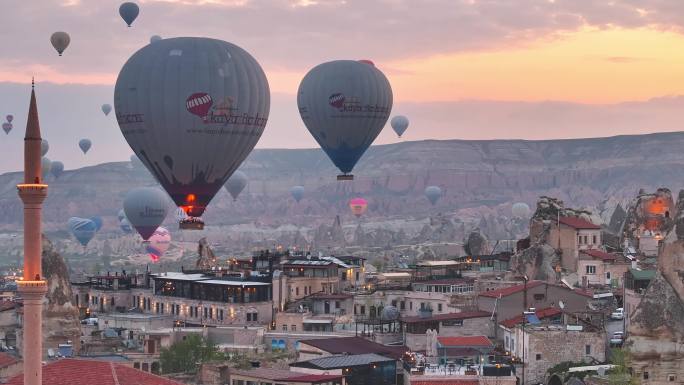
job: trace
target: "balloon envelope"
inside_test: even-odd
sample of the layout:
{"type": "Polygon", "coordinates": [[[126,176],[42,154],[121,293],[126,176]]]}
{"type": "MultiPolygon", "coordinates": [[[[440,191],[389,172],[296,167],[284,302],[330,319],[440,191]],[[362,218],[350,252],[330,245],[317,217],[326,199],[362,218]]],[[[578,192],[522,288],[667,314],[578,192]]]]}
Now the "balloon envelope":
{"type": "Polygon", "coordinates": [[[432,205],[435,205],[436,203],[442,195],[442,189],[437,186],[427,186],[424,192],[425,195],[432,205]]]}
{"type": "Polygon", "coordinates": [[[92,143],[89,139],[81,139],[78,144],[79,147],[85,155],[88,152],[91,147],[92,143]]]}
{"type": "Polygon", "coordinates": [[[70,36],[65,32],[56,32],[52,34],[50,39],[51,43],[58,53],[60,57],[64,51],[70,43],[70,36]]]}
{"type": "Polygon", "coordinates": [[[298,202],[303,198],[305,190],[303,186],[295,186],[290,189],[290,193],[297,203],[298,202]]]}
{"type": "Polygon", "coordinates": [[[49,174],[51,170],[51,165],[52,163],[50,159],[42,156],[41,161],[41,171],[43,179],[45,179],[48,174],[49,176],[49,174]]]}
{"type": "Polygon", "coordinates": [[[241,48],[230,43],[209,38],[170,38],[143,47],[128,60],[119,74],[115,88],[115,108],[119,125],[127,142],[179,207],[183,208],[190,217],[200,217],[215,195],[251,151],[261,135],[268,117],[270,102],[269,88],[264,72],[254,58],[241,48]]]}
{"type": "Polygon", "coordinates": [[[142,237],[145,241],[149,238],[165,219],[168,211],[168,201],[165,195],[161,190],[151,187],[146,187],[142,188],[137,188],[132,190],[127,193],[124,199],[123,205],[126,218],[142,237]]]}
{"type": "Polygon", "coordinates": [[[42,139],[41,142],[41,156],[45,156],[49,150],[49,144],[47,140],[46,139],[42,139]]]}
{"type": "Polygon", "coordinates": [[[349,206],[352,212],[355,216],[359,217],[366,212],[367,208],[367,202],[365,199],[361,198],[355,198],[351,200],[350,199],[349,206]]]}
{"type": "Polygon", "coordinates": [[[320,64],[309,71],[303,79],[299,87],[297,100],[300,114],[307,128],[335,165],[345,174],[351,172],[357,162],[381,131],[387,120],[391,111],[393,98],[390,83],[381,71],[372,65],[351,60],[339,60],[320,64]]]}
{"type": "Polygon", "coordinates": [[[10,123],[12,122],[14,117],[12,116],[14,115],[8,114],[6,117],[7,122],[10,123]]]}
{"type": "Polygon", "coordinates": [[[514,217],[525,218],[529,216],[530,214],[530,208],[526,203],[520,202],[518,202],[513,204],[512,209],[512,213],[514,217]]]}
{"type": "Polygon", "coordinates": [[[88,219],[81,218],[75,217],[71,217],[68,221],[69,230],[84,248],[88,243],[94,236],[97,231],[96,224],[92,220],[88,219]]]}
{"type": "Polygon", "coordinates": [[[60,161],[54,161],[51,163],[50,170],[51,174],[56,178],[59,178],[62,174],[64,170],[64,166],[62,162],[60,161]]]}
{"type": "Polygon", "coordinates": [[[89,218],[96,226],[96,231],[98,231],[102,228],[103,222],[101,218],[102,217],[96,216],[94,217],[89,218]]]}
{"type": "Polygon", "coordinates": [[[112,108],[110,104],[103,104],[101,107],[102,112],[107,116],[110,112],[111,112],[112,108]]]}
{"type": "Polygon", "coordinates": [[[119,9],[119,13],[123,20],[127,23],[129,28],[133,22],[137,17],[139,13],[139,8],[137,4],[132,2],[126,2],[121,5],[119,9]]]}
{"type": "Polygon", "coordinates": [[[158,260],[168,249],[170,245],[171,240],[171,236],[168,230],[163,227],[159,227],[150,237],[147,246],[147,252],[151,255],[154,260],[158,260]]]}
{"type": "Polygon", "coordinates": [[[390,123],[393,129],[398,136],[401,137],[404,132],[405,132],[409,125],[409,119],[404,116],[400,115],[392,118],[390,123]]]}
{"type": "Polygon", "coordinates": [[[224,186],[226,190],[230,193],[235,201],[239,195],[244,189],[247,185],[248,181],[246,174],[238,170],[234,172],[226,182],[224,186]]]}
{"type": "Polygon", "coordinates": [[[5,123],[2,124],[2,127],[6,134],[9,134],[13,127],[14,126],[10,123],[5,122],[5,123]]]}

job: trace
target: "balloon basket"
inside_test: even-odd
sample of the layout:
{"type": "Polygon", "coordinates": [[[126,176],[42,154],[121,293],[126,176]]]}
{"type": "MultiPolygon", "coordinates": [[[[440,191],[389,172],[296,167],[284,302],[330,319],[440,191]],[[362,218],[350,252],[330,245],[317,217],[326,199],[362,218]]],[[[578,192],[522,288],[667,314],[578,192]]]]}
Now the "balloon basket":
{"type": "Polygon", "coordinates": [[[340,174],[342,175],[338,175],[337,178],[338,181],[350,181],[354,179],[353,175],[351,174],[340,174]]]}
{"type": "Polygon", "coordinates": [[[184,219],[179,222],[179,229],[182,230],[203,230],[204,228],[204,223],[200,218],[190,217],[185,219],[184,219]]]}

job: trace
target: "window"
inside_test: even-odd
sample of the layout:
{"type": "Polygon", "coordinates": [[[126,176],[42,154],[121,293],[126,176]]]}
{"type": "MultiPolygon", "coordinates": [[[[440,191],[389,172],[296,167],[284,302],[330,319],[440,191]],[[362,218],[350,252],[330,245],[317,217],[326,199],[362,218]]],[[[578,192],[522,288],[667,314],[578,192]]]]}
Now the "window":
{"type": "Polygon", "coordinates": [[[400,301],[400,310],[405,310],[405,301],[400,301]]]}
{"type": "Polygon", "coordinates": [[[257,313],[255,312],[253,313],[252,314],[252,320],[253,322],[257,322],[257,313]]]}
{"type": "Polygon", "coordinates": [[[295,293],[298,297],[299,293],[299,287],[296,287],[295,292],[297,293],[295,293]]]}
{"type": "Polygon", "coordinates": [[[536,353],[536,361],[540,361],[542,358],[541,354],[540,353],[536,353]]]}
{"type": "MultiPolygon", "coordinates": [[[[282,330],[285,331],[289,330],[288,329],[288,326],[285,324],[282,325],[282,330]]],[[[250,315],[248,312],[248,317],[250,317],[250,315]]],[[[248,319],[249,321],[249,318],[248,319]]]]}
{"type": "Polygon", "coordinates": [[[543,301],[545,299],[545,295],[542,293],[536,293],[538,294],[534,294],[533,297],[535,301],[543,301]]]}
{"type": "Polygon", "coordinates": [[[360,308],[360,313],[361,315],[365,315],[365,305],[361,305],[360,308]]]}
{"type": "Polygon", "coordinates": [[[221,309],[219,311],[219,319],[222,320],[224,319],[224,311],[225,310],[221,309]]]}
{"type": "Polygon", "coordinates": [[[421,311],[426,309],[427,308],[425,303],[423,302],[421,302],[420,305],[420,309],[421,311]]]}
{"type": "Polygon", "coordinates": [[[111,307],[115,307],[115,299],[113,296],[111,299],[111,307]]]}
{"type": "Polygon", "coordinates": [[[606,272],[606,279],[610,280],[611,278],[611,274],[610,272],[606,272]]]}
{"type": "Polygon", "coordinates": [[[676,375],[674,374],[668,374],[668,381],[671,382],[675,382],[676,380],[676,375]]]}
{"type": "Polygon", "coordinates": [[[578,243],[581,244],[582,244],[582,236],[578,236],[578,243]]]}
{"type": "Polygon", "coordinates": [[[294,325],[291,325],[291,331],[296,331],[297,329],[296,330],[296,325],[292,324],[294,325]]]}
{"type": "Polygon", "coordinates": [[[336,309],[340,309],[341,306],[340,301],[335,301],[335,307],[336,309]]]}
{"type": "Polygon", "coordinates": [[[208,318],[208,308],[206,307],[205,306],[203,311],[204,313],[204,317],[205,319],[208,318]]]}
{"type": "Polygon", "coordinates": [[[307,288],[305,285],[304,290],[304,295],[307,295],[307,288]]]}
{"type": "Polygon", "coordinates": [[[505,349],[508,349],[509,347],[509,336],[505,336],[505,349]]]}
{"type": "Polygon", "coordinates": [[[413,303],[411,302],[409,302],[409,309],[412,310],[413,310],[413,303]]]}
{"type": "Polygon", "coordinates": [[[643,373],[643,379],[645,380],[649,379],[649,372],[645,371],[643,373]]]}
{"type": "Polygon", "coordinates": [[[590,355],[591,353],[591,345],[585,345],[585,355],[590,355]]]}
{"type": "Polygon", "coordinates": [[[596,266],[592,265],[587,265],[586,268],[586,274],[595,274],[596,272],[596,266]]]}
{"type": "Polygon", "coordinates": [[[593,235],[592,240],[592,244],[597,244],[597,236],[595,235],[593,235]]]}
{"type": "Polygon", "coordinates": [[[392,306],[396,307],[397,305],[397,300],[392,300],[391,303],[392,306]]]}
{"type": "Polygon", "coordinates": [[[355,280],[358,281],[359,281],[360,273],[357,271],[355,274],[355,280]]]}
{"type": "Polygon", "coordinates": [[[438,303],[437,309],[438,307],[438,312],[441,312],[442,310],[442,304],[440,303],[438,303]]]}

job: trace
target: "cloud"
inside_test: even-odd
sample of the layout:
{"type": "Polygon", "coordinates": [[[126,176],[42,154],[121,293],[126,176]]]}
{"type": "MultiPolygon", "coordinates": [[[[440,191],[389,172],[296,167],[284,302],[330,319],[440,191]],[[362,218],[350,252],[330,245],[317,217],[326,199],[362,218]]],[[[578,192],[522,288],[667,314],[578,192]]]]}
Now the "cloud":
{"type": "Polygon", "coordinates": [[[237,0],[226,1],[192,0],[141,0],[141,13],[132,28],[126,28],[118,13],[119,0],[35,1],[5,0],[3,8],[12,12],[0,26],[0,41],[4,53],[0,65],[0,76],[10,80],[9,74],[27,74],[26,64],[46,66],[55,73],[63,74],[59,81],[67,82],[69,75],[78,80],[83,75],[88,82],[111,82],[125,60],[155,33],[165,37],[182,36],[209,36],[235,42],[248,50],[269,69],[284,69],[302,72],[319,62],[340,58],[369,58],[379,62],[428,56],[442,53],[487,50],[520,45],[539,38],[554,38],[561,33],[589,26],[601,28],[624,27],[628,28],[649,27],[681,31],[684,23],[684,2],[676,0],[616,0],[612,1],[542,0],[436,0],[418,3],[413,0],[357,0],[335,1],[237,0]],[[49,43],[49,35],[58,29],[71,33],[72,42],[64,57],[58,58],[49,43]]]}
{"type": "MultiPolygon", "coordinates": [[[[401,141],[435,139],[541,139],[597,137],[625,134],[638,134],[681,130],[681,113],[684,109],[684,96],[671,96],[642,101],[615,104],[593,105],[550,101],[544,102],[469,101],[422,103],[397,102],[393,109],[393,115],[404,114],[412,121],[402,140],[387,125],[374,144],[394,143],[401,141]]],[[[126,161],[132,152],[123,138],[112,113],[106,117],[100,110],[102,103],[112,103],[112,87],[97,85],[60,85],[38,82],[36,88],[42,135],[51,143],[47,158],[63,161],[67,170],[110,161],[126,161]],[[90,138],[94,145],[87,155],[83,155],[76,144],[82,138],[90,138]]],[[[303,124],[299,116],[294,95],[273,94],[269,119],[266,129],[257,147],[262,148],[319,148],[303,124]]],[[[0,165],[0,173],[19,169],[22,164],[23,134],[25,129],[30,90],[30,84],[0,83],[0,116],[14,114],[14,130],[7,136],[0,130],[0,152],[4,155],[0,165]]]]}

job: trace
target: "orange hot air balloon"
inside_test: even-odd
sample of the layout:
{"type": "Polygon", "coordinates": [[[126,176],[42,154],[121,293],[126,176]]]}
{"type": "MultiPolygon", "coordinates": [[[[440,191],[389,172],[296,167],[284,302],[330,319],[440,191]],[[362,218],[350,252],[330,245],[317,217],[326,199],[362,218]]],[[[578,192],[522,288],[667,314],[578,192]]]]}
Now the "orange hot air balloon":
{"type": "Polygon", "coordinates": [[[366,200],[362,198],[354,198],[349,202],[349,206],[353,214],[357,217],[359,217],[365,213],[368,205],[366,200]]]}

